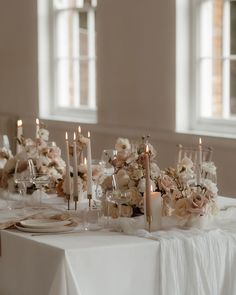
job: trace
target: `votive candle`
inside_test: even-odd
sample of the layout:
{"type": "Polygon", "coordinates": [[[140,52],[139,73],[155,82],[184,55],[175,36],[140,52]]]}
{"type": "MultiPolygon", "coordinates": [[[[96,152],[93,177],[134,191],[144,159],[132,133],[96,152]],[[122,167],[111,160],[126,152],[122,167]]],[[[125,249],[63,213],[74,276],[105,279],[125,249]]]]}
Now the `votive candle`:
{"type": "Polygon", "coordinates": [[[161,229],[162,215],[162,198],[160,192],[151,192],[151,200],[152,218],[151,231],[156,231],[161,229]]]}

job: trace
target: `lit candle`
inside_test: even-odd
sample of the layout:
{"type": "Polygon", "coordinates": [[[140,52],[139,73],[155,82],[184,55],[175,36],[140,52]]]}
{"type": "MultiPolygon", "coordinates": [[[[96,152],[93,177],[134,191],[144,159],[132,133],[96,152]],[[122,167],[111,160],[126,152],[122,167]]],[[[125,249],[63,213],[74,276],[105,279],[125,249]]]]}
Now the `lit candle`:
{"type": "Polygon", "coordinates": [[[151,231],[156,231],[161,229],[162,213],[162,198],[160,192],[151,192],[151,202],[152,218],[151,231]]]}
{"type": "MultiPolygon", "coordinates": [[[[82,164],[84,162],[83,155],[83,148],[80,149],[79,159],[79,163],[82,164]]],[[[82,135],[81,126],[78,126],[79,139],[81,136],[82,138],[82,135]]]]}
{"type": "Polygon", "coordinates": [[[182,149],[183,147],[180,143],[178,146],[179,150],[178,155],[178,164],[180,164],[182,159],[182,149]]]}
{"type": "Polygon", "coordinates": [[[73,182],[74,188],[73,193],[74,197],[74,201],[78,201],[78,175],[77,152],[76,135],[75,131],[74,133],[73,144],[73,182]]]}
{"type": "Polygon", "coordinates": [[[66,131],[65,135],[66,151],[66,169],[65,186],[65,192],[67,196],[70,196],[71,191],[70,182],[70,162],[69,151],[69,147],[68,134],[66,131]]]}
{"type": "Polygon", "coordinates": [[[145,203],[146,211],[145,209],[146,216],[146,220],[149,226],[149,231],[151,228],[152,217],[151,206],[151,195],[150,172],[149,153],[149,149],[148,145],[146,145],[145,158],[145,180],[146,188],[145,199],[145,203]]]}
{"type": "Polygon", "coordinates": [[[93,198],[92,197],[92,163],[91,150],[91,146],[90,133],[88,130],[88,134],[87,151],[87,182],[87,194],[89,199],[93,198]]]}
{"type": "Polygon", "coordinates": [[[201,183],[201,179],[202,163],[202,139],[200,138],[199,137],[198,153],[197,169],[196,173],[196,177],[197,185],[200,185],[201,183]]]}
{"type": "Polygon", "coordinates": [[[39,120],[40,119],[36,118],[36,133],[35,138],[38,139],[39,137],[39,133],[40,125],[39,120]]]}
{"type": "Polygon", "coordinates": [[[16,152],[17,154],[21,152],[22,150],[22,148],[19,142],[20,140],[21,142],[21,138],[23,135],[23,125],[22,120],[18,120],[17,123],[17,139],[16,152]]]}

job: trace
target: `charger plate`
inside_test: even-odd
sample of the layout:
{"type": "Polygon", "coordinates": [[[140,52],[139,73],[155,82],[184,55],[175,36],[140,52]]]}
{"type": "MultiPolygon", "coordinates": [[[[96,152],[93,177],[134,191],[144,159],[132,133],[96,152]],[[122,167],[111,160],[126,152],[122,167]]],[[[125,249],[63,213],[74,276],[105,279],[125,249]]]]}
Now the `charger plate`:
{"type": "Polygon", "coordinates": [[[24,232],[35,233],[60,233],[71,231],[76,227],[73,225],[67,225],[58,227],[42,228],[29,228],[21,226],[19,222],[18,224],[15,225],[15,228],[20,231],[24,232]]]}
{"type": "Polygon", "coordinates": [[[71,221],[69,220],[60,220],[45,218],[41,219],[30,219],[24,220],[19,222],[20,226],[27,228],[39,229],[43,229],[60,227],[65,226],[71,224],[71,221]]]}

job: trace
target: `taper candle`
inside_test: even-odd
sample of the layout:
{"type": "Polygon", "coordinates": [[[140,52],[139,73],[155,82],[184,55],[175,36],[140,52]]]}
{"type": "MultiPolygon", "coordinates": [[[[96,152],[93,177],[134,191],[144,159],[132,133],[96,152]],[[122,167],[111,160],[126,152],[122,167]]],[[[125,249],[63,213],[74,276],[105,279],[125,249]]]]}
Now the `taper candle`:
{"type": "Polygon", "coordinates": [[[35,138],[38,139],[39,137],[39,135],[40,123],[38,118],[36,118],[36,131],[35,138]]]}
{"type": "Polygon", "coordinates": [[[87,149],[87,173],[88,177],[87,182],[88,180],[87,185],[87,191],[88,197],[89,195],[92,199],[92,163],[91,148],[91,144],[90,133],[88,130],[88,134],[87,149]]]}
{"type": "Polygon", "coordinates": [[[146,220],[149,226],[149,231],[150,229],[152,220],[151,203],[151,192],[150,175],[150,165],[149,160],[150,162],[149,153],[149,147],[150,146],[146,145],[145,158],[145,179],[146,189],[145,198],[146,216],[146,220]]]}
{"type": "Polygon", "coordinates": [[[66,170],[65,187],[65,191],[66,195],[69,195],[69,197],[71,193],[70,178],[70,164],[69,149],[69,145],[68,134],[66,131],[65,136],[66,152],[66,170]]]}
{"type": "Polygon", "coordinates": [[[74,187],[73,191],[74,201],[77,201],[78,199],[78,171],[77,154],[77,147],[76,138],[76,134],[74,131],[73,144],[73,189],[74,187]]]}
{"type": "Polygon", "coordinates": [[[200,185],[201,183],[201,179],[202,163],[202,139],[200,138],[199,137],[198,153],[197,161],[197,165],[196,169],[197,169],[196,173],[196,177],[197,185],[200,185]]]}
{"type": "MultiPolygon", "coordinates": [[[[84,163],[83,148],[80,149],[79,158],[79,163],[82,164],[84,163]]],[[[82,133],[81,126],[78,126],[78,134],[79,138],[82,137],[82,133]]]]}
{"type": "Polygon", "coordinates": [[[17,123],[17,137],[16,152],[17,154],[21,152],[22,150],[21,146],[18,141],[19,139],[20,141],[23,134],[23,124],[22,120],[18,120],[17,123]]]}

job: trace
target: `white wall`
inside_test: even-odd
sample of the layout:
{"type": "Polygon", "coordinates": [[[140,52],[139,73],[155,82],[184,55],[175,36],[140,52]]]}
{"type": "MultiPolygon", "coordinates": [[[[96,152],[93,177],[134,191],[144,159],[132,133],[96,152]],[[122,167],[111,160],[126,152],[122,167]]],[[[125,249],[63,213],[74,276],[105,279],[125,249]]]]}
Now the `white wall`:
{"type": "MultiPolygon", "coordinates": [[[[175,0],[99,0],[100,6],[97,13],[98,43],[97,47],[98,63],[98,125],[82,126],[85,130],[91,130],[93,142],[93,157],[98,159],[103,148],[112,147],[117,136],[128,136],[132,138],[137,138],[144,134],[150,134],[154,145],[158,150],[158,162],[161,169],[175,163],[177,149],[176,144],[180,143],[184,144],[197,143],[197,137],[192,135],[175,134],[175,0]]],[[[33,136],[34,132],[33,127],[35,119],[38,113],[37,66],[37,10],[36,0],[0,0],[0,100],[1,106],[0,113],[11,115],[14,121],[17,116],[24,120],[25,132],[27,136],[33,136]]],[[[236,145],[234,140],[209,137],[203,137],[204,143],[212,145],[214,149],[214,159],[218,167],[218,181],[221,194],[236,196],[236,177],[234,171],[236,164],[236,145]]],[[[69,123],[46,121],[52,136],[50,137],[63,147],[65,130],[71,131],[78,127],[76,123],[69,123]]]]}

